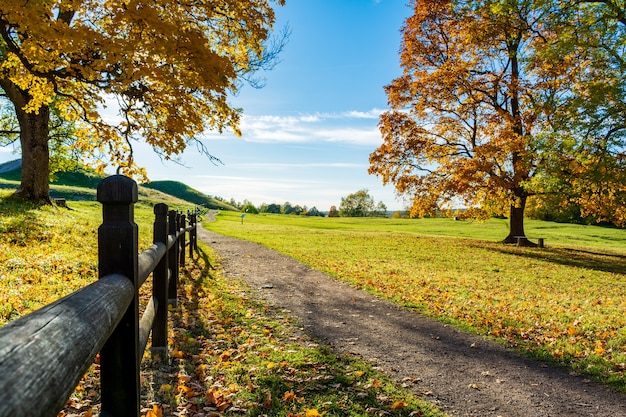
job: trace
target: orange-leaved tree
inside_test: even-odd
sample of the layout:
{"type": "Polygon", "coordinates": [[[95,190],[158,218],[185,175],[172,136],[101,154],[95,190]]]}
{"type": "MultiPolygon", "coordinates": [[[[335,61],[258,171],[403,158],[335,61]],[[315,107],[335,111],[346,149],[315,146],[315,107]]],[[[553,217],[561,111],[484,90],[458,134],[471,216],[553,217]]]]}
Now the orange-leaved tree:
{"type": "MultiPolygon", "coordinates": [[[[466,215],[508,215],[510,220],[509,234],[503,241],[513,244],[518,236],[524,236],[524,210],[528,198],[534,194],[530,181],[542,168],[543,155],[536,143],[545,131],[551,129],[551,116],[568,89],[569,82],[578,68],[575,55],[562,57],[558,60],[543,59],[536,52],[555,39],[559,34],[542,24],[541,10],[533,7],[535,2],[529,0],[477,1],[434,0],[426,2],[412,1],[413,15],[407,19],[402,29],[403,37],[401,52],[402,75],[385,88],[391,109],[381,116],[379,126],[383,139],[382,145],[371,154],[369,172],[381,176],[383,183],[393,183],[398,193],[412,200],[411,214],[415,216],[431,214],[443,209],[462,205],[468,208],[466,215]]],[[[525,237],[522,242],[531,244],[525,237]]]]}
{"type": "MultiPolygon", "coordinates": [[[[230,129],[238,133],[240,111],[227,101],[228,94],[237,90],[240,81],[259,68],[270,65],[275,53],[282,48],[286,37],[279,38],[274,48],[266,48],[275,17],[270,0],[198,0],[191,2],[176,0],[41,0],[33,1],[3,0],[0,4],[0,89],[12,105],[18,122],[22,157],[22,182],[16,194],[31,200],[48,200],[49,122],[51,108],[76,128],[73,147],[101,169],[109,162],[128,175],[142,175],[144,171],[133,162],[133,145],[135,140],[142,139],[165,158],[178,154],[203,131],[230,129]]],[[[284,4],[284,0],[275,0],[277,4],[284,4]]]]}

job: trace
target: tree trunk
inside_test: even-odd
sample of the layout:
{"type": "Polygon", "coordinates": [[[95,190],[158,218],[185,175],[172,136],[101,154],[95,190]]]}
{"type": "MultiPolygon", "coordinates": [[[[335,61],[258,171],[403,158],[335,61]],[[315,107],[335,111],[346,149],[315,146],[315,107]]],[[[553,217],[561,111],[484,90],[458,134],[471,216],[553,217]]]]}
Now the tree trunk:
{"type": "Polygon", "coordinates": [[[49,129],[48,125],[50,115],[48,107],[41,107],[38,113],[26,113],[21,110],[16,111],[20,126],[20,138],[22,153],[22,168],[21,183],[19,189],[15,192],[19,197],[34,201],[51,202],[49,194],[49,150],[48,141],[49,129]]]}
{"type": "Polygon", "coordinates": [[[518,205],[511,205],[509,219],[509,234],[503,241],[503,243],[512,244],[517,244],[518,242],[522,246],[537,246],[526,238],[524,227],[524,214],[527,197],[523,196],[518,198],[518,205]]]}
{"type": "Polygon", "coordinates": [[[0,81],[0,86],[6,92],[7,96],[14,106],[20,129],[20,139],[22,158],[22,166],[21,183],[15,195],[23,199],[40,202],[51,203],[49,192],[49,130],[50,110],[48,106],[41,106],[38,111],[28,113],[23,110],[24,106],[30,101],[30,95],[5,79],[0,81]]]}

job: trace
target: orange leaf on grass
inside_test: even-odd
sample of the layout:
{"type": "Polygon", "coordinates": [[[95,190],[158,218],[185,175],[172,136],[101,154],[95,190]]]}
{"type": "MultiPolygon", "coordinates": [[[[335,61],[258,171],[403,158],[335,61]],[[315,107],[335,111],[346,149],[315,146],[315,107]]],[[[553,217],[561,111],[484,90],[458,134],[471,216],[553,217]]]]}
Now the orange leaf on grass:
{"type": "Polygon", "coordinates": [[[392,406],[393,411],[394,410],[401,409],[407,406],[408,404],[407,402],[401,401],[395,401],[392,406]]]}
{"type": "Polygon", "coordinates": [[[157,405],[153,405],[153,406],[152,410],[148,410],[145,416],[146,417],[163,417],[163,412],[161,407],[157,405]]]}
{"type": "Polygon", "coordinates": [[[282,398],[283,403],[284,402],[295,401],[296,397],[296,396],[293,390],[291,390],[286,392],[285,392],[282,398]]]}

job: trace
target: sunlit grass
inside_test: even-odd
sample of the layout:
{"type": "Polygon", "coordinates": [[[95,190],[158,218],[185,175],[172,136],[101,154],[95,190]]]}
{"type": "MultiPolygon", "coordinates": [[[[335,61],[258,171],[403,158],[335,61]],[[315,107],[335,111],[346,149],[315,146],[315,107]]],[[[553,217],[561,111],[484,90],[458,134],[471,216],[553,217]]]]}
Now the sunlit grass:
{"type": "MultiPolygon", "coordinates": [[[[190,411],[216,413],[222,411],[238,415],[307,416],[332,415],[370,416],[374,412],[381,415],[400,416],[418,415],[428,417],[445,416],[433,407],[391,382],[389,378],[356,357],[335,355],[327,348],[295,332],[291,318],[276,314],[249,296],[244,283],[221,275],[213,252],[200,242],[200,250],[181,272],[178,305],[170,310],[169,364],[153,363],[150,353],[146,351],[142,365],[142,416],[188,415],[190,411]]],[[[0,190],[0,326],[97,280],[97,229],[102,222],[101,205],[94,201],[68,201],[69,209],[31,205],[9,198],[11,190],[0,190]]],[[[99,411],[99,369],[96,364],[83,379],[59,416],[92,416],[99,411]]],[[[135,220],[139,227],[140,251],[152,243],[153,200],[142,200],[135,207],[135,220]]]]}
{"type": "Polygon", "coordinates": [[[249,297],[245,283],[231,277],[223,277],[219,269],[207,272],[207,262],[215,262],[215,256],[210,249],[201,244],[199,257],[184,270],[178,306],[172,311],[173,322],[171,336],[173,358],[171,367],[164,369],[150,381],[153,388],[147,396],[159,405],[165,414],[203,404],[215,410],[237,410],[241,415],[254,416],[264,415],[297,417],[331,415],[369,416],[373,415],[443,417],[435,408],[392,383],[390,379],[355,356],[337,356],[328,348],[303,335],[294,333],[292,318],[278,313],[249,297]]]}
{"type": "Polygon", "coordinates": [[[236,213],[221,213],[216,223],[206,224],[211,230],[258,242],[278,250],[347,282],[392,300],[397,303],[481,334],[488,335],[539,357],[561,363],[579,372],[595,376],[626,391],[626,275],[626,231],[621,229],[568,225],[543,222],[529,222],[528,236],[548,237],[547,242],[553,242],[545,249],[511,247],[497,242],[507,234],[500,221],[477,223],[456,222],[449,219],[402,220],[370,219],[310,219],[293,216],[246,216],[243,223],[236,213]]]}
{"type": "MultiPolygon", "coordinates": [[[[73,292],[97,279],[97,231],[102,221],[102,206],[96,201],[73,201],[68,204],[69,209],[50,206],[37,206],[10,198],[11,190],[0,190],[0,326],[9,321],[73,292]]],[[[142,203],[135,206],[135,222],[139,225],[140,251],[152,245],[152,223],[154,219],[152,204],[142,203]]]]}

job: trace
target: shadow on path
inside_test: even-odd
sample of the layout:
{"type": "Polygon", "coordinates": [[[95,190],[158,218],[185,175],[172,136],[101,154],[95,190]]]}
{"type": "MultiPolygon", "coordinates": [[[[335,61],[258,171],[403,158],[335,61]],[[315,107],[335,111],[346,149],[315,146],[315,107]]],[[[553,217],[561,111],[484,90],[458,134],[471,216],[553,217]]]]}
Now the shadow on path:
{"type": "Polygon", "coordinates": [[[302,325],[306,332],[330,345],[339,353],[356,354],[372,362],[397,380],[406,383],[419,395],[433,403],[452,416],[499,416],[503,417],[550,416],[581,416],[626,417],[626,395],[555,368],[531,361],[480,337],[471,335],[415,313],[401,308],[337,281],[290,258],[257,244],[217,234],[200,228],[199,237],[216,251],[226,276],[235,276],[245,279],[257,293],[273,307],[290,312],[302,325]]]}

